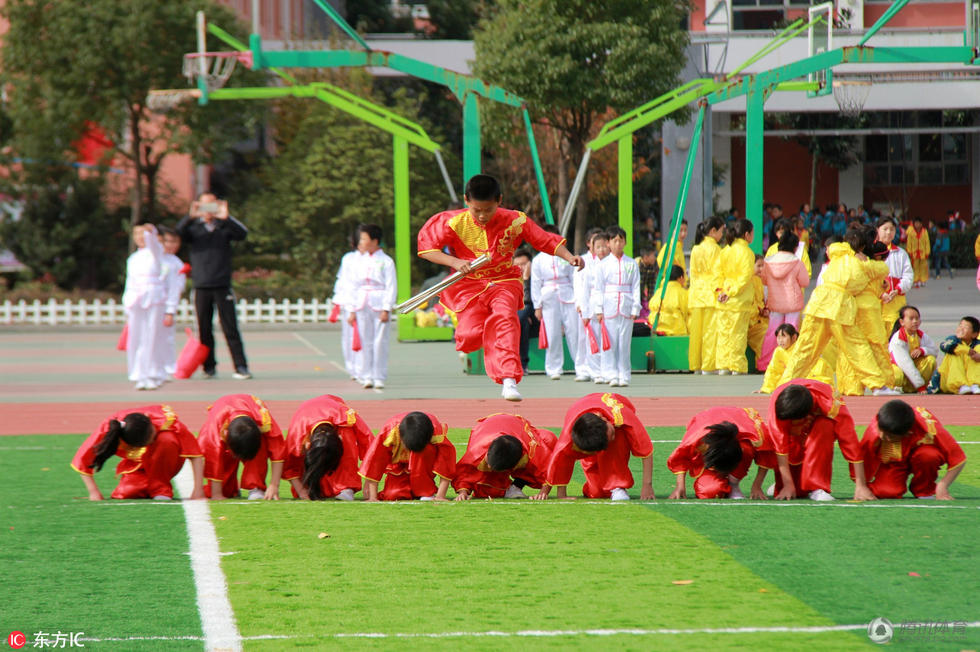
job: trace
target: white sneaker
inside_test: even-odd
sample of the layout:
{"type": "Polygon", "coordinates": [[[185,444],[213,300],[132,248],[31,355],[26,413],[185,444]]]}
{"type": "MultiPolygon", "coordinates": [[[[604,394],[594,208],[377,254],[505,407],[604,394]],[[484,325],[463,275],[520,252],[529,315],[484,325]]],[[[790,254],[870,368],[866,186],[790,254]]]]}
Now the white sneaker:
{"type": "Polygon", "coordinates": [[[354,491],[349,488],[343,490],[334,497],[338,500],[345,501],[354,501],[354,491]]]}
{"type": "Polygon", "coordinates": [[[522,400],[522,397],[518,390],[516,381],[512,378],[506,378],[503,380],[502,397],[507,400],[517,402],[522,400]]]}
{"type": "Polygon", "coordinates": [[[146,381],[144,389],[148,391],[152,391],[157,389],[161,387],[162,383],[157,381],[151,380],[150,381],[146,381]]]}
{"type": "Polygon", "coordinates": [[[934,495],[930,495],[928,496],[919,496],[918,499],[921,500],[936,500],[936,496],[934,495]]]}
{"type": "Polygon", "coordinates": [[[152,500],[157,501],[170,501],[173,499],[169,496],[163,495],[157,495],[152,497],[152,500]]]}
{"type": "Polygon", "coordinates": [[[551,380],[555,380],[556,381],[561,380],[562,375],[560,373],[558,374],[553,374],[549,376],[551,380]]]}
{"type": "Polygon", "coordinates": [[[608,381],[600,377],[596,377],[595,379],[594,377],[594,383],[597,384],[606,384],[608,381]]]}
{"type": "Polygon", "coordinates": [[[773,497],[775,493],[775,484],[770,484],[765,491],[766,495],[770,497],[773,497]]]}
{"type": "Polygon", "coordinates": [[[821,489],[817,489],[809,492],[809,499],[815,501],[823,502],[830,501],[834,501],[835,499],[831,494],[821,489]]]}
{"type": "Polygon", "coordinates": [[[725,369],[721,369],[717,371],[718,376],[719,375],[730,375],[731,373],[729,370],[725,369]]]}
{"type": "Polygon", "coordinates": [[[139,391],[142,391],[147,389],[147,387],[145,381],[139,381],[135,384],[134,388],[139,391]]]}
{"type": "Polygon", "coordinates": [[[430,502],[434,501],[434,496],[423,496],[418,499],[421,501],[426,502],[430,502]]]}
{"type": "Polygon", "coordinates": [[[265,491],[261,489],[256,488],[249,490],[248,496],[248,500],[263,500],[265,496],[265,491]]]}
{"type": "Polygon", "coordinates": [[[879,396],[886,395],[884,396],[895,395],[900,395],[903,393],[893,388],[887,387],[881,387],[873,390],[872,394],[875,396],[879,396]]]}
{"type": "Polygon", "coordinates": [[[361,382],[363,388],[367,389],[368,388],[372,388],[373,386],[373,381],[370,379],[363,379],[361,382]]]}
{"type": "Polygon", "coordinates": [[[745,497],[741,490],[739,485],[737,481],[730,477],[729,479],[731,490],[729,496],[730,499],[735,500],[741,500],[745,499],[745,497]]]}
{"type": "Polygon", "coordinates": [[[583,375],[576,375],[575,380],[575,382],[587,382],[591,380],[590,376],[582,374],[583,375]]]}
{"type": "Polygon", "coordinates": [[[611,491],[611,501],[629,501],[630,497],[626,490],[622,488],[616,488],[611,491]]]}
{"type": "Polygon", "coordinates": [[[504,498],[511,499],[521,499],[526,498],[525,493],[519,488],[512,484],[507,489],[504,495],[504,498]]]}
{"type": "Polygon", "coordinates": [[[623,387],[628,387],[630,383],[628,381],[624,379],[620,379],[618,382],[618,386],[623,387]]]}
{"type": "Polygon", "coordinates": [[[246,369],[244,370],[237,370],[232,374],[232,378],[238,380],[247,380],[252,378],[252,374],[246,369]]]}
{"type": "Polygon", "coordinates": [[[972,387],[968,385],[964,385],[959,388],[958,393],[958,394],[962,395],[969,394],[973,393],[972,388],[972,387]]]}
{"type": "Polygon", "coordinates": [[[745,375],[746,372],[735,371],[731,371],[730,374],[730,375],[735,376],[745,375]]]}
{"type": "Polygon", "coordinates": [[[614,379],[609,381],[609,385],[612,387],[619,387],[620,385],[620,381],[616,379],[614,379]]]}
{"type": "Polygon", "coordinates": [[[373,387],[376,389],[383,389],[385,385],[383,381],[378,380],[374,380],[373,383],[373,387]]]}
{"type": "Polygon", "coordinates": [[[980,394],[980,384],[972,384],[971,389],[973,394],[980,394]]]}

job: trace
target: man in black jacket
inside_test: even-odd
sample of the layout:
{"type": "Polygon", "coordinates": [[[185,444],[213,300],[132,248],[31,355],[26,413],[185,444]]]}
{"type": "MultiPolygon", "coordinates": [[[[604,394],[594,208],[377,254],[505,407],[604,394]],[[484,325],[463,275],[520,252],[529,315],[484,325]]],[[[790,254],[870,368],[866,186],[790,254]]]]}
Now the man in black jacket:
{"type": "Polygon", "coordinates": [[[190,212],[177,225],[176,230],[190,250],[191,275],[194,288],[195,305],[201,342],[210,349],[208,356],[204,363],[204,372],[207,377],[214,377],[216,365],[212,325],[214,306],[217,305],[219,318],[235,367],[234,379],[251,379],[237,323],[235,300],[231,289],[232,259],[231,241],[245,240],[248,230],[243,224],[229,215],[227,201],[219,201],[212,193],[203,193],[197,201],[192,202],[190,212]]]}

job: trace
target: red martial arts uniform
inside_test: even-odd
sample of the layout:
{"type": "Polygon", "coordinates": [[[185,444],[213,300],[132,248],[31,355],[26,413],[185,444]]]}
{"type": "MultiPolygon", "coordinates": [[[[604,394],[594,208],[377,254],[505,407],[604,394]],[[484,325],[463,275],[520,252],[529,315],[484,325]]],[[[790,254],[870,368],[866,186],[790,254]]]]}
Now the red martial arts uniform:
{"type": "MultiPolygon", "coordinates": [[[[342,454],[338,467],[332,472],[323,475],[320,481],[322,494],[327,497],[335,496],[347,488],[356,492],[361,490],[361,479],[358,473],[358,460],[365,456],[373,433],[361,416],[345,404],[341,398],[333,395],[324,395],[308,400],[299,406],[289,425],[286,441],[286,458],[282,479],[287,480],[297,479],[301,481],[305,471],[305,457],[312,431],[323,422],[334,426],[343,446],[342,454]]],[[[294,497],[299,496],[293,488],[294,497]]]]}
{"type": "Polygon", "coordinates": [[[360,477],[379,483],[385,476],[385,486],[378,496],[383,500],[409,500],[415,498],[435,496],[437,489],[433,474],[451,480],[455,476],[456,451],[447,434],[448,426],[426,412],[434,427],[434,434],[424,450],[418,453],[410,451],[403,446],[399,433],[399,424],[408,412],[393,417],[386,422],[377,436],[372,440],[359,470],[360,477]]]}
{"type": "Polygon", "coordinates": [[[653,454],[653,445],[643,425],[636,416],[633,404],[624,396],[612,393],[594,393],[581,398],[572,405],[567,412],[562,430],[549,463],[546,476],[548,485],[565,487],[570,481],[576,460],[581,460],[586,481],[582,493],[588,498],[609,498],[614,488],[628,489],[634,485],[633,475],[629,467],[630,454],[643,459],[653,454]],[[582,451],[575,446],[571,437],[572,426],[579,417],[591,411],[612,423],[615,429],[615,436],[604,450],[594,453],[582,451]]]}
{"type": "Polygon", "coordinates": [[[453,487],[458,492],[463,489],[469,490],[475,498],[498,498],[503,497],[513,478],[522,480],[532,487],[540,489],[545,482],[546,469],[557,440],[552,432],[534,427],[523,417],[507,414],[496,414],[480,419],[477,426],[472,429],[464,455],[457,464],[453,487]],[[487,466],[486,458],[489,447],[498,436],[511,435],[521,442],[522,456],[516,467],[508,471],[493,471],[487,466]]]}
{"type": "Polygon", "coordinates": [[[545,232],[522,212],[500,208],[485,226],[473,219],[468,209],[446,211],[430,217],[418,234],[418,254],[442,250],[448,246],[451,255],[464,260],[472,260],[486,253],[492,260],[440,294],[440,302],[456,312],[459,320],[455,333],[456,350],[468,353],[484,348],[486,374],[499,384],[505,378],[522,379],[522,367],[519,356],[520,328],[516,312],[523,306],[523,283],[520,269],[512,263],[513,252],[526,241],[539,251],[553,255],[565,241],[560,235],[545,232]]]}
{"type": "Polygon", "coordinates": [[[758,454],[774,449],[768,429],[761,415],[754,408],[716,407],[698,413],[689,422],[684,436],[680,444],[667,460],[667,466],[674,475],[690,474],[694,480],[694,488],[697,498],[706,499],[727,497],[731,491],[728,475],[740,480],[745,477],[752,462],[758,454]],[[737,439],[742,450],[742,462],[729,474],[722,474],[704,467],[703,455],[708,445],[700,443],[707,433],[707,427],[725,421],[732,422],[738,429],[737,439]]]}
{"type": "Polygon", "coordinates": [[[936,492],[936,482],[940,466],[947,465],[947,472],[966,462],[966,456],[959,444],[928,410],[918,407],[915,411],[915,423],[908,434],[899,441],[892,442],[881,440],[876,418],[868,427],[861,441],[864,454],[865,471],[869,487],[877,498],[895,499],[904,497],[907,487],[915,497],[933,496],[936,492]]]}
{"type": "Polygon", "coordinates": [[[210,481],[222,482],[222,493],[226,498],[239,497],[239,484],[237,476],[239,460],[226,445],[228,425],[237,417],[244,416],[252,418],[258,426],[263,436],[259,450],[253,459],[242,462],[241,488],[246,490],[257,489],[266,490],[266,476],[269,462],[282,462],[285,458],[285,442],[280,429],[264,404],[259,398],[246,394],[234,394],[219,398],[209,409],[207,418],[199,433],[199,441],[205,457],[204,477],[209,481],[205,489],[210,498],[210,481]]]}
{"type": "Polygon", "coordinates": [[[72,468],[84,475],[93,475],[94,450],[107,431],[111,420],[123,421],[129,413],[140,413],[148,417],[157,432],[152,442],[147,447],[132,447],[121,440],[116,455],[124,459],[117,464],[116,473],[120,478],[119,486],[111,493],[111,498],[122,499],[151,498],[155,496],[173,497],[171,480],[180,470],[186,458],[201,457],[202,453],[197,440],[186,426],[182,423],[169,405],[154,405],[119,411],[104,421],[96,431],[88,437],[78,450],[71,463],[72,468]]]}
{"type": "MultiPolygon", "coordinates": [[[[861,446],[857,438],[853,419],[840,397],[831,386],[819,381],[804,379],[797,379],[779,386],[772,394],[769,406],[768,426],[776,455],[788,456],[792,476],[798,493],[807,493],[819,488],[830,493],[834,445],[836,439],[845,459],[850,463],[861,462],[863,458],[861,446]],[[775,406],[779,395],[790,385],[801,385],[808,388],[813,398],[812,413],[796,424],[790,421],[777,419],[775,406]]],[[[764,468],[777,468],[775,457],[767,455],[757,463],[764,468]]],[[[783,486],[781,474],[776,470],[775,494],[779,493],[783,486]]]]}

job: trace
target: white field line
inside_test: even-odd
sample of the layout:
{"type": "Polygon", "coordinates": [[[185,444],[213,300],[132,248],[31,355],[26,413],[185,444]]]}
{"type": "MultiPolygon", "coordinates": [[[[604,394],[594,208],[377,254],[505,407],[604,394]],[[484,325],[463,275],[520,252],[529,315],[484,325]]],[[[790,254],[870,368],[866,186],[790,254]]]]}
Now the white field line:
{"type": "MultiPolygon", "coordinates": [[[[271,634],[242,637],[242,641],[265,640],[318,639],[342,639],[349,638],[380,639],[401,639],[424,638],[436,639],[455,638],[539,638],[569,636],[606,636],[629,635],[635,636],[668,635],[785,633],[791,634],[804,633],[829,633],[847,631],[867,631],[868,623],[824,626],[787,626],[708,628],[669,628],[649,629],[637,628],[558,630],[522,630],[511,632],[500,631],[464,632],[432,632],[424,633],[398,632],[394,633],[372,632],[320,634],[279,635],[271,634]]],[[[81,638],[86,642],[168,641],[187,640],[206,640],[201,637],[187,636],[161,637],[81,638]]],[[[966,628],[980,628],[980,621],[964,622],[966,628]]]]}
{"type": "Polygon", "coordinates": [[[292,335],[298,340],[314,352],[327,359],[327,360],[332,366],[346,374],[347,372],[344,366],[329,358],[327,354],[318,347],[311,343],[307,338],[296,332],[292,332],[292,335]]]}
{"type": "MultiPolygon", "coordinates": [[[[191,566],[193,571],[198,608],[200,614],[206,650],[226,650],[238,652],[242,649],[240,636],[228,596],[226,579],[221,569],[219,549],[215,531],[211,520],[208,500],[182,500],[189,541],[191,566]]],[[[181,496],[189,496],[193,489],[193,478],[189,463],[186,463],[176,477],[177,490],[181,496]]]]}

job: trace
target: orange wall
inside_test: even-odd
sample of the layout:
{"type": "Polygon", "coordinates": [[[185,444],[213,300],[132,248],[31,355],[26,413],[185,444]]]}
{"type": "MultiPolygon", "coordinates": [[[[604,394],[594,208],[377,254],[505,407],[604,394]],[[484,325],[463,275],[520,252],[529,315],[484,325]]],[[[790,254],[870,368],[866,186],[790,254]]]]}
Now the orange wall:
{"type": "MultiPolygon", "coordinates": [[[[965,10],[963,2],[928,2],[918,3],[913,0],[888,22],[885,29],[898,27],[913,28],[936,27],[965,27],[965,10]]],[[[870,27],[887,11],[891,2],[864,4],[864,20],[866,28],[870,27]]]]}
{"type": "MultiPolygon", "coordinates": [[[[943,220],[948,209],[956,210],[968,220],[971,214],[972,198],[972,189],[971,185],[953,186],[916,186],[908,190],[909,215],[922,217],[926,221],[943,220]]],[[[901,187],[866,187],[864,192],[865,206],[870,208],[874,203],[883,202],[899,203],[902,195],[901,187]]]]}
{"type": "MultiPolygon", "coordinates": [[[[812,158],[806,148],[792,140],[784,140],[778,137],[765,138],[764,173],[764,197],[767,202],[781,204],[784,214],[795,214],[801,204],[809,201],[812,158]]],[[[741,215],[745,216],[745,138],[733,138],[731,146],[731,176],[733,205],[740,210],[741,215]]],[[[818,169],[815,203],[822,207],[838,201],[839,194],[837,170],[821,164],[818,169]]]]}

